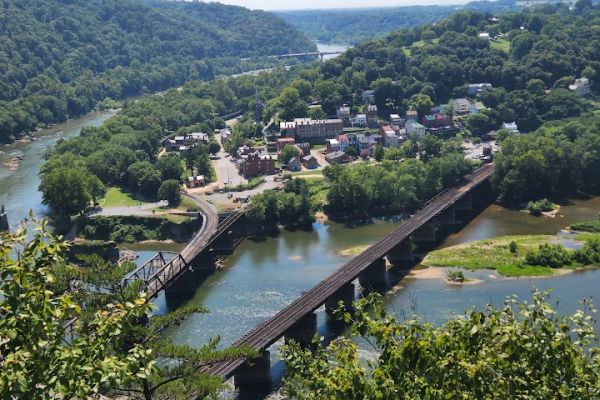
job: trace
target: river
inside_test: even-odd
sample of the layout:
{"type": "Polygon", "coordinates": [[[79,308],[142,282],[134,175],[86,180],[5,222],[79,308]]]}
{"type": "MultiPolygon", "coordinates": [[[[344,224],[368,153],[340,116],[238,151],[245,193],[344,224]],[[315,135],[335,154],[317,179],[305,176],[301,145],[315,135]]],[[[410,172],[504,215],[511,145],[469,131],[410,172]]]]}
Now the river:
{"type": "Polygon", "coordinates": [[[73,119],[48,129],[43,129],[36,133],[36,140],[29,142],[0,146],[0,203],[5,205],[10,224],[13,229],[32,210],[36,216],[45,216],[48,210],[42,203],[42,196],[38,189],[40,182],[38,174],[40,168],[44,161],[44,154],[55,145],[59,139],[78,136],[83,126],[98,126],[115,114],[115,111],[102,111],[88,114],[83,117],[73,119]],[[16,171],[12,171],[5,167],[4,163],[13,157],[15,153],[22,154],[24,158],[16,171]]]}
{"type": "MultiPolygon", "coordinates": [[[[272,316],[347,261],[340,253],[344,249],[372,244],[397,227],[399,222],[380,221],[374,224],[350,228],[334,223],[315,223],[311,232],[294,232],[282,231],[279,235],[258,240],[244,240],[224,263],[224,269],[208,277],[189,301],[210,308],[210,314],[192,316],[167,332],[168,336],[177,343],[199,346],[206,343],[210,337],[220,336],[222,346],[230,344],[264,320],[272,316]]],[[[446,284],[442,278],[406,278],[385,294],[385,301],[389,309],[401,318],[415,311],[424,320],[440,323],[449,318],[461,314],[469,307],[482,307],[487,304],[501,305],[508,295],[515,294],[522,300],[529,299],[532,288],[553,289],[552,299],[559,302],[558,311],[565,313],[573,312],[579,305],[579,300],[597,295],[600,284],[600,270],[577,272],[560,277],[507,279],[496,276],[493,271],[465,272],[483,282],[479,284],[459,286],[446,284]]],[[[447,237],[440,247],[506,234],[555,234],[573,222],[596,218],[600,209],[600,197],[574,201],[569,205],[562,207],[556,218],[532,217],[522,212],[508,210],[497,205],[491,205],[458,232],[447,237]]],[[[320,336],[332,336],[323,308],[317,311],[320,336]]],[[[279,341],[271,352],[275,378],[281,377],[283,369],[277,362],[277,348],[283,341],[279,341]]],[[[158,312],[163,313],[169,309],[164,298],[157,299],[158,312]]]]}

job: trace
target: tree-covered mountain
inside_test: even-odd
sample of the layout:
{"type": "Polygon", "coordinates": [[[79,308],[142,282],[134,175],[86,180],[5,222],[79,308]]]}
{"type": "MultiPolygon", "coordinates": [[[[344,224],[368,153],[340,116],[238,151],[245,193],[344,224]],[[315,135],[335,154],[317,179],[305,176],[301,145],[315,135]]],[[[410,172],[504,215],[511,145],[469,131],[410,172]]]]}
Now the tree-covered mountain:
{"type": "MultiPolygon", "coordinates": [[[[578,115],[589,106],[588,101],[567,88],[581,75],[589,79],[593,93],[600,94],[600,33],[596,28],[600,20],[600,8],[589,1],[579,1],[571,11],[568,5],[559,3],[517,13],[504,13],[499,20],[489,13],[461,11],[437,23],[397,31],[383,38],[365,42],[350,49],[340,56],[321,64],[315,72],[302,74],[299,82],[292,83],[304,104],[319,103],[327,115],[334,114],[337,106],[346,103],[356,110],[363,105],[361,94],[364,89],[373,89],[376,104],[382,117],[392,113],[403,114],[411,107],[423,114],[433,104],[444,105],[453,99],[465,96],[466,83],[490,82],[494,88],[481,94],[480,99],[488,109],[471,118],[477,134],[501,128],[503,122],[515,121],[522,132],[533,132],[545,121],[561,119],[578,115]]],[[[294,110],[307,110],[284,98],[267,103],[267,116],[278,112],[285,116],[300,117],[305,115],[294,110]]]]}
{"type": "MultiPolygon", "coordinates": [[[[242,71],[241,58],[313,50],[315,46],[298,30],[272,14],[214,3],[125,0],[0,0],[0,142],[6,142],[41,125],[55,123],[90,111],[101,101],[108,97],[115,99],[171,87],[192,79],[210,79],[216,74],[242,71]]],[[[243,60],[246,67],[275,62],[271,60],[251,60],[243,60]]]]}
{"type": "Polygon", "coordinates": [[[438,21],[459,9],[477,10],[497,13],[517,10],[516,1],[512,0],[501,0],[497,1],[481,1],[469,3],[463,6],[454,5],[440,6],[411,6],[378,8],[284,11],[275,13],[297,27],[312,39],[320,42],[327,43],[355,44],[372,38],[379,37],[402,28],[408,28],[438,21]]]}

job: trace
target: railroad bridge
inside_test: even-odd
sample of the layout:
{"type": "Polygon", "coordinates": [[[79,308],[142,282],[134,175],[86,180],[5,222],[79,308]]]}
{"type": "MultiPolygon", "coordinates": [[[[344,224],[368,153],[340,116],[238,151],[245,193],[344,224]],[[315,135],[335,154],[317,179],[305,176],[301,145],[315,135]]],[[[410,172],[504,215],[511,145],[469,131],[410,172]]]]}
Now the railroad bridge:
{"type": "Polygon", "coordinates": [[[198,278],[190,275],[199,274],[204,276],[215,270],[214,256],[232,253],[235,242],[232,233],[233,225],[245,215],[241,210],[219,216],[213,206],[196,196],[184,193],[184,195],[194,201],[200,208],[200,213],[203,218],[201,227],[184,249],[174,257],[170,259],[166,259],[163,253],[159,252],[155,257],[135,269],[124,277],[124,284],[139,281],[143,281],[143,289],[146,293],[149,300],[155,297],[164,290],[168,293],[188,293],[196,291],[198,278]],[[180,279],[185,275],[188,279],[180,279]]]}
{"type": "Polygon", "coordinates": [[[493,200],[489,195],[489,179],[494,171],[494,164],[486,164],[467,176],[459,186],[444,191],[426,203],[423,208],[402,223],[397,229],[341,267],[332,274],[274,316],[262,323],[233,344],[233,346],[247,346],[259,351],[263,356],[250,362],[243,359],[230,360],[216,364],[206,369],[208,373],[228,379],[233,376],[235,384],[241,391],[246,387],[253,387],[270,384],[271,370],[268,347],[284,336],[287,341],[292,339],[304,346],[310,345],[310,341],[317,331],[317,320],[314,311],[323,306],[328,314],[332,313],[341,301],[347,307],[351,307],[355,297],[354,281],[357,279],[362,288],[378,288],[386,279],[388,263],[392,265],[390,272],[395,269],[405,273],[414,263],[414,249],[419,246],[426,246],[436,241],[439,229],[466,221],[473,213],[479,202],[484,202],[478,206],[488,205],[493,200]]]}

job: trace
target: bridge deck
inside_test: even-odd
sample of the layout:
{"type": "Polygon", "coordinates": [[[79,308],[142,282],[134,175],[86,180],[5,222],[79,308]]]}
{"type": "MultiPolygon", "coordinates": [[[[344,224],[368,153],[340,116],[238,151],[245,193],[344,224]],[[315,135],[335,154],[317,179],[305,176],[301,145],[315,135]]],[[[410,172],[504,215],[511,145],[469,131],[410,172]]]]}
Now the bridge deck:
{"type": "Polygon", "coordinates": [[[202,227],[194,237],[182,251],[173,259],[166,261],[158,256],[141,266],[137,268],[125,277],[125,281],[143,280],[145,284],[145,289],[148,298],[152,298],[158,295],[161,290],[165,289],[189,268],[189,264],[218,237],[223,233],[230,228],[233,223],[243,214],[239,213],[233,213],[219,223],[217,213],[213,206],[201,199],[193,195],[187,194],[183,194],[192,200],[201,208],[204,219],[202,227]]]}
{"type": "MultiPolygon", "coordinates": [[[[419,211],[399,226],[395,231],[354,258],[270,319],[265,321],[253,330],[237,341],[234,346],[244,345],[259,350],[264,350],[284,335],[293,324],[304,316],[318,308],[340,288],[356,279],[360,273],[377,260],[385,256],[395,247],[432,218],[451,206],[492,175],[494,167],[491,163],[481,167],[466,177],[463,185],[445,191],[431,200],[419,211]]],[[[208,373],[226,378],[231,377],[237,368],[243,364],[244,359],[236,359],[214,365],[206,370],[208,373]]]]}

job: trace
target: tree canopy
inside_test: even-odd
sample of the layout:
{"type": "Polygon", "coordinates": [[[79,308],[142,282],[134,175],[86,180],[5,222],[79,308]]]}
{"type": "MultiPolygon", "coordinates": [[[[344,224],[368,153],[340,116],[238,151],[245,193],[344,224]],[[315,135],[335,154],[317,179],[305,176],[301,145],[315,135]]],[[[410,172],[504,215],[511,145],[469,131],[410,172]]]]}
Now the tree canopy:
{"type": "Polygon", "coordinates": [[[348,338],[337,339],[325,349],[317,346],[314,351],[300,349],[297,344],[288,345],[283,352],[288,372],[284,386],[287,394],[296,399],[433,399],[459,398],[463,399],[504,398],[568,399],[582,398],[591,399],[600,396],[600,364],[599,349],[594,346],[594,329],[588,301],[583,304],[583,309],[570,316],[560,317],[548,302],[548,293],[535,291],[531,302],[518,304],[515,297],[509,297],[502,308],[488,306],[481,310],[469,310],[460,318],[453,319],[438,327],[417,319],[400,322],[391,313],[384,310],[381,300],[374,296],[359,300],[354,314],[340,312],[338,316],[352,323],[351,334],[366,338],[365,342],[372,344],[376,353],[373,358],[362,360],[356,342],[348,338]]]}
{"type": "Polygon", "coordinates": [[[211,79],[220,74],[241,72],[245,69],[275,65],[276,59],[252,59],[252,57],[314,50],[314,45],[296,29],[272,14],[214,3],[125,0],[34,0],[30,1],[2,0],[0,20],[0,143],[9,141],[39,126],[57,123],[93,110],[99,103],[112,104],[106,98],[119,99],[134,95],[167,89],[193,79],[211,79]]]}

